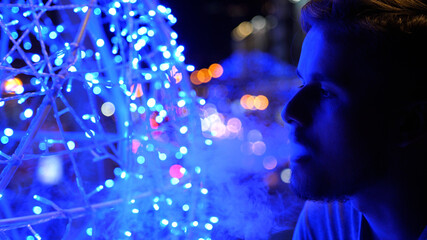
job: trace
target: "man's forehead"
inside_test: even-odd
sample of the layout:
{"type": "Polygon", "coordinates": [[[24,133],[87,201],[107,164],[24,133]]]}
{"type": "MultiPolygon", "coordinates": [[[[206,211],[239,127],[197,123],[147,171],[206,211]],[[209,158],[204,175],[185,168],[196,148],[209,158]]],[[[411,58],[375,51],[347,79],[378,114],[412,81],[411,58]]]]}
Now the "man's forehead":
{"type": "Polygon", "coordinates": [[[353,41],[345,41],[345,38],[341,38],[335,42],[326,37],[325,32],[322,27],[313,27],[308,33],[304,41],[297,70],[297,74],[305,81],[326,81],[333,82],[339,85],[347,85],[363,82],[364,79],[370,78],[375,75],[371,60],[362,52],[366,50],[360,47],[362,45],[355,45],[353,41]]]}

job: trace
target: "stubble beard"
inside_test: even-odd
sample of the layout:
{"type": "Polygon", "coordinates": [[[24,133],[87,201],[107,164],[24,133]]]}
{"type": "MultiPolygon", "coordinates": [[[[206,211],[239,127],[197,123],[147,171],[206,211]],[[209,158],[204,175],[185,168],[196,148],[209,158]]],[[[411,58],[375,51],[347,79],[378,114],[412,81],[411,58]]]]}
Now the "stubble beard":
{"type": "Polygon", "coordinates": [[[380,178],[382,171],[375,167],[369,166],[363,166],[359,169],[352,169],[345,174],[343,174],[339,177],[331,178],[326,171],[319,170],[311,173],[310,174],[298,172],[299,170],[303,172],[303,169],[292,169],[292,173],[291,177],[290,186],[294,193],[300,198],[305,200],[322,201],[328,202],[335,201],[346,201],[353,195],[365,188],[375,183],[380,178]]]}

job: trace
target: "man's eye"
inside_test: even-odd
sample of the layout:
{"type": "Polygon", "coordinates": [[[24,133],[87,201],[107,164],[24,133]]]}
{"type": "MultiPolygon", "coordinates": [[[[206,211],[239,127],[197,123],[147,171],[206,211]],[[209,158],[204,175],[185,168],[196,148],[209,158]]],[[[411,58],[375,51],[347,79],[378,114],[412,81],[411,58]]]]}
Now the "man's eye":
{"type": "Polygon", "coordinates": [[[330,95],[332,94],[328,91],[322,88],[320,90],[320,95],[325,98],[332,96],[330,95]]]}
{"type": "Polygon", "coordinates": [[[305,84],[302,84],[297,87],[300,89],[304,88],[305,84]]]}

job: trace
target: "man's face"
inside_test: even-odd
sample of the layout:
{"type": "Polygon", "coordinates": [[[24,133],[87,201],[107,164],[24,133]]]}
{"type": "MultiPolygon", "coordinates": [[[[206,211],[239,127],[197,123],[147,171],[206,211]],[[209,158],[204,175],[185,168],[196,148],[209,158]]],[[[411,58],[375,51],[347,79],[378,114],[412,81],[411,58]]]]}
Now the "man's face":
{"type": "Polygon", "coordinates": [[[301,198],[317,200],[328,200],[341,199],[353,194],[377,180],[384,171],[384,162],[387,142],[386,133],[386,124],[384,115],[386,99],[381,87],[383,83],[379,71],[375,69],[368,59],[362,55],[360,51],[366,51],[361,44],[352,44],[348,42],[328,42],[321,27],[313,27],[308,33],[304,42],[298,67],[298,73],[302,81],[303,85],[299,91],[288,103],[283,113],[283,119],[290,124],[291,132],[290,137],[293,151],[291,155],[291,167],[292,171],[291,186],[301,198]]]}

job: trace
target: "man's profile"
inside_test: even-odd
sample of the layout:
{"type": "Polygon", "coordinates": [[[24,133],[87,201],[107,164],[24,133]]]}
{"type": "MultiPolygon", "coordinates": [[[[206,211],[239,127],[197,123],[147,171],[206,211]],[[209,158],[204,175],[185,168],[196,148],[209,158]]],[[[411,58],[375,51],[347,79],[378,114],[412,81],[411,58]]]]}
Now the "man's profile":
{"type": "Polygon", "coordinates": [[[283,112],[283,118],[291,127],[291,140],[294,151],[291,158],[292,179],[291,186],[300,197],[308,200],[300,216],[293,239],[427,239],[427,89],[427,3],[419,0],[312,0],[302,9],[302,25],[307,34],[304,42],[298,67],[298,74],[303,83],[300,90],[289,102],[283,112]]]}

